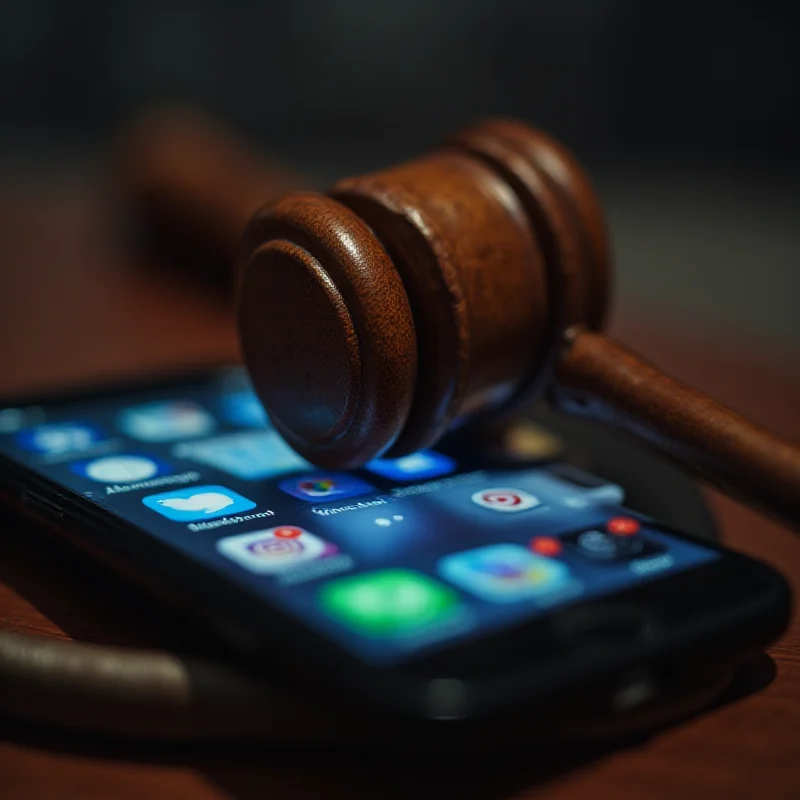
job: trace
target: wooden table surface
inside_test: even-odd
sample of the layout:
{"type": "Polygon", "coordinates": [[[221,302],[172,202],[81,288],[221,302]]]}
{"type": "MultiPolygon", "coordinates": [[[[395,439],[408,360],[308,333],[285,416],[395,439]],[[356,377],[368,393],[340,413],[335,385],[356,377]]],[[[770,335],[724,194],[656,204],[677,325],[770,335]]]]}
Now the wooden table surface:
{"type": "MultiPolygon", "coordinates": [[[[241,748],[128,746],[88,740],[0,720],[0,797],[7,798],[285,798],[345,797],[368,798],[419,796],[493,798],[540,796],[550,798],[800,797],[800,628],[796,619],[783,639],[768,652],[776,673],[767,685],[635,745],[615,750],[519,751],[481,761],[365,755],[357,752],[275,751],[241,748]]],[[[64,175],[39,186],[6,184],[0,191],[0,393],[82,381],[106,374],[237,357],[229,307],[218,299],[124,253],[114,235],[112,207],[99,182],[64,175]]],[[[161,611],[111,581],[96,568],[61,552],[5,513],[0,518],[0,628],[95,641],[157,644],[165,635],[161,611]]],[[[800,373],[755,343],[722,341],[707,331],[693,333],[654,326],[628,308],[616,333],[658,363],[790,438],[800,441],[800,373]]],[[[711,499],[728,543],[778,566],[800,589],[800,540],[777,525],[715,494],[711,499]]]]}

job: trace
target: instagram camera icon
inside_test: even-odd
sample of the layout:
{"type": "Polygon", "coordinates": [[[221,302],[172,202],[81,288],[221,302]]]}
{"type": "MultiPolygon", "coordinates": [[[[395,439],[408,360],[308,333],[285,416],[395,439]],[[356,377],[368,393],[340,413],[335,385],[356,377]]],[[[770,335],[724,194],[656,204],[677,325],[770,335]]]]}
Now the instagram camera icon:
{"type": "Polygon", "coordinates": [[[218,542],[217,549],[221,554],[251,572],[259,574],[276,574],[295,567],[305,562],[331,555],[338,551],[335,546],[321,539],[308,531],[296,526],[286,525],[246,534],[224,538],[218,542]]]}

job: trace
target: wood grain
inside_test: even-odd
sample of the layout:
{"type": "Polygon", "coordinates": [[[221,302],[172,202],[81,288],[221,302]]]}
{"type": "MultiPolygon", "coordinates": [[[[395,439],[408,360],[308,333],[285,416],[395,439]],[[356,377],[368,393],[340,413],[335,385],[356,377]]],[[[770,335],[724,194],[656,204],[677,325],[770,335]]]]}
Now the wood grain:
{"type": "Polygon", "coordinates": [[[296,451],[325,468],[344,468],[361,465],[382,453],[394,442],[408,415],[414,391],[417,361],[414,323],[400,276],[371,229],[352,212],[331,198],[310,193],[294,193],[265,208],[254,217],[245,234],[243,250],[249,254],[242,281],[238,314],[241,343],[253,385],[270,413],[273,423],[296,451]]]}
{"type": "MultiPolygon", "coordinates": [[[[512,752],[489,763],[399,758],[361,752],[278,752],[122,746],[3,724],[0,728],[0,794],[5,798],[247,798],[392,797],[524,798],[693,798],[791,798],[800,780],[800,628],[796,617],[786,635],[770,652],[778,673],[770,685],[638,744],[611,751],[512,752]]],[[[236,356],[238,346],[227,306],[126,260],[111,246],[108,210],[95,186],[57,177],[38,191],[7,185],[0,193],[0,391],[31,389],[50,383],[78,382],[104,375],[236,356]]],[[[95,568],[45,543],[3,515],[0,562],[0,625],[23,631],[127,644],[157,643],[176,634],[168,615],[111,581],[95,568]]],[[[664,366],[788,438],[799,439],[800,378],[751,345],[716,340],[709,330],[701,337],[658,325],[645,314],[628,313],[618,333],[664,366]]],[[[713,496],[728,542],[779,567],[800,590],[800,542],[775,524],[724,498],[713,496]]]]}
{"type": "Polygon", "coordinates": [[[800,527],[800,449],[748,420],[717,401],[670,376],[606,337],[592,332],[577,332],[558,363],[553,397],[562,409],[618,428],[728,492],[793,526],[800,527]]]}

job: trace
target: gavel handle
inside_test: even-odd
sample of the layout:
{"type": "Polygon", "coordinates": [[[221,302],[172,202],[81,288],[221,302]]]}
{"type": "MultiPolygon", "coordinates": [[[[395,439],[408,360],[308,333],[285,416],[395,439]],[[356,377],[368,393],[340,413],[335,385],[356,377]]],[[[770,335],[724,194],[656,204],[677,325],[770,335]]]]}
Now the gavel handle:
{"type": "Polygon", "coordinates": [[[116,146],[112,168],[118,194],[133,211],[146,230],[157,238],[168,240],[172,249],[185,250],[192,257],[202,253],[232,273],[239,240],[249,220],[261,205],[306,183],[304,179],[263,159],[256,150],[227,130],[204,117],[188,111],[152,112],[128,127],[116,146]]]}
{"type": "Polygon", "coordinates": [[[596,332],[571,332],[568,345],[557,366],[553,400],[559,409],[609,424],[633,436],[712,484],[794,527],[800,527],[800,449],[745,419],[729,408],[669,376],[623,347],[596,332]]]}

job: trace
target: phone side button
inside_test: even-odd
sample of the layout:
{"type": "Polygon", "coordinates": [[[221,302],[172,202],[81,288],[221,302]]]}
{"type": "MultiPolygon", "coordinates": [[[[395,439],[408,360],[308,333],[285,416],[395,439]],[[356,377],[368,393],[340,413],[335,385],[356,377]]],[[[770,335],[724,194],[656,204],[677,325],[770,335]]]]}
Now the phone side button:
{"type": "Polygon", "coordinates": [[[653,615],[636,606],[624,604],[592,604],[584,607],[564,612],[553,619],[553,626],[557,635],[571,645],[594,646],[620,646],[625,644],[651,642],[658,638],[660,627],[653,615]]]}
{"type": "Polygon", "coordinates": [[[25,491],[21,497],[22,503],[33,512],[49,520],[59,522],[63,522],[65,517],[65,511],[58,504],[31,491],[25,491]]]}

